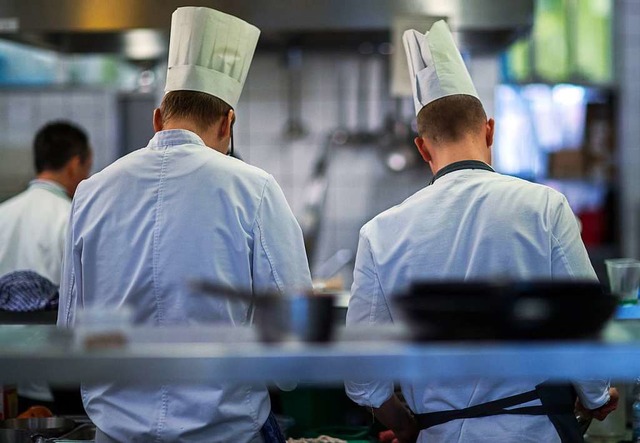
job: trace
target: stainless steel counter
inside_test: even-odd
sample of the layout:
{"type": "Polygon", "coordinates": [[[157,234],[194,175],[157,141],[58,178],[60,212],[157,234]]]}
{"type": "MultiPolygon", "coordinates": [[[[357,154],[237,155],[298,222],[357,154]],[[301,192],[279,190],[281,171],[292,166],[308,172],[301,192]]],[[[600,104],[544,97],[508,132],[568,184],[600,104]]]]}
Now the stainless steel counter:
{"type": "Polygon", "coordinates": [[[152,329],[148,328],[129,331],[130,342],[122,348],[86,351],[75,346],[72,335],[62,334],[53,327],[33,326],[0,326],[0,379],[4,384],[38,379],[61,383],[114,380],[145,381],[295,381],[315,383],[341,383],[343,379],[364,380],[368,379],[423,380],[465,378],[478,376],[502,378],[547,377],[555,379],[606,377],[622,380],[634,380],[640,372],[640,341],[635,341],[640,330],[639,322],[620,322],[607,332],[607,340],[602,342],[502,343],[483,344],[465,343],[414,344],[402,340],[404,332],[397,328],[340,330],[336,342],[325,345],[305,345],[297,343],[268,346],[255,342],[255,335],[250,328],[216,328],[212,327],[152,329]]]}

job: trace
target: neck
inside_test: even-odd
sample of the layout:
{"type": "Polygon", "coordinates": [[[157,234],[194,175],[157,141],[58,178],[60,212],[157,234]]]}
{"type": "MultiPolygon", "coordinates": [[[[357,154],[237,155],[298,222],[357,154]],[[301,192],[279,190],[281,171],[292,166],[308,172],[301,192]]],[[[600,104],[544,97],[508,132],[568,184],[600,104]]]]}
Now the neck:
{"type": "Polygon", "coordinates": [[[201,129],[194,124],[188,120],[170,120],[165,122],[161,130],[173,130],[178,129],[183,130],[187,130],[196,134],[201,138],[205,135],[201,129]]]}
{"type": "Polygon", "coordinates": [[[227,149],[226,147],[220,146],[219,140],[216,136],[219,129],[219,124],[211,125],[207,130],[203,130],[192,122],[184,119],[171,119],[163,124],[162,130],[169,130],[174,129],[187,130],[192,132],[199,136],[205,144],[207,146],[222,153],[226,153],[227,149]]]}
{"type": "Polygon", "coordinates": [[[55,171],[43,171],[36,176],[37,179],[42,180],[46,180],[54,182],[62,186],[69,197],[72,197],[73,193],[72,186],[69,179],[63,172],[55,171]]]}
{"type": "Polygon", "coordinates": [[[450,164],[466,160],[475,160],[483,162],[490,165],[491,161],[490,148],[480,143],[460,142],[462,143],[454,143],[444,144],[433,149],[432,161],[430,163],[434,175],[441,169],[450,164]]]}

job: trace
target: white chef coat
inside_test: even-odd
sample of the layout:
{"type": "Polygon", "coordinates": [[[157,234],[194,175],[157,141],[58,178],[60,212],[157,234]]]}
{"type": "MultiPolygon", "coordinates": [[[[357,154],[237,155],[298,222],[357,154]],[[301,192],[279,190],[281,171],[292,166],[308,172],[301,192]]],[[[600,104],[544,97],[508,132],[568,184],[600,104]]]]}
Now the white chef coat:
{"type": "MultiPolygon", "coordinates": [[[[261,170],[211,149],[194,133],[182,129],[157,132],[148,146],[124,157],[80,185],[74,197],[64,262],[58,325],[73,326],[77,311],[84,307],[112,309],[126,304],[132,309],[135,322],[157,327],[215,322],[239,325],[247,323],[248,305],[227,301],[190,291],[185,283],[191,278],[204,278],[238,290],[275,291],[311,290],[311,281],[301,230],[273,177],[261,170]]],[[[82,392],[85,408],[92,421],[114,441],[215,442],[260,442],[259,432],[271,409],[265,386],[234,386],[222,381],[194,384],[147,386],[134,383],[83,384],[82,392]]]]}
{"type": "MultiPolygon", "coordinates": [[[[30,182],[28,189],[0,205],[0,276],[18,270],[31,270],[45,277],[58,286],[60,283],[61,267],[71,201],[63,186],[56,182],[49,180],[37,179],[30,182]]],[[[45,383],[19,383],[18,390],[19,395],[30,399],[53,402],[53,395],[45,383]]]]}
{"type": "MultiPolygon", "coordinates": [[[[402,291],[414,280],[485,280],[495,277],[517,279],[563,279],[570,278],[597,279],[580,236],[576,220],[564,196],[550,188],[482,169],[462,169],[444,175],[397,206],[382,213],[366,224],[361,230],[347,319],[347,325],[391,323],[399,317],[389,299],[402,291]]],[[[560,442],[553,426],[546,416],[500,415],[495,417],[455,420],[420,432],[419,442],[560,442]]],[[[497,380],[475,379],[459,381],[437,381],[421,384],[401,384],[402,392],[414,414],[463,408],[531,390],[544,380],[497,380]]],[[[361,405],[378,407],[393,394],[393,384],[385,382],[360,383],[346,382],[348,396],[361,405]]],[[[607,380],[595,380],[574,384],[582,401],[588,408],[596,408],[609,401],[607,380]]],[[[537,401],[525,405],[541,404],[537,401]]]]}
{"type": "Polygon", "coordinates": [[[51,280],[54,284],[59,285],[67,224],[71,205],[71,200],[61,185],[50,180],[33,180],[25,191],[1,204],[0,205],[0,275],[19,270],[31,270],[51,280]]]}

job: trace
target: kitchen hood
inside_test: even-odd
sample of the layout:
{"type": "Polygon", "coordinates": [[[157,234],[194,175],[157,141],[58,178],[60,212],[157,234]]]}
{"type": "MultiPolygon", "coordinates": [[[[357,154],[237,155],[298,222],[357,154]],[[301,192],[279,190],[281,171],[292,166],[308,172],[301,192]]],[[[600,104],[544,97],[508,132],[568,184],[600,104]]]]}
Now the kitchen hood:
{"type": "Polygon", "coordinates": [[[410,17],[430,16],[446,18],[463,48],[470,52],[497,52],[531,28],[533,17],[533,0],[193,0],[187,2],[177,0],[0,0],[0,37],[7,38],[68,53],[120,53],[131,59],[161,57],[165,48],[172,12],[178,7],[187,5],[211,7],[240,17],[262,28],[261,46],[286,47],[292,45],[311,48],[338,49],[358,45],[364,42],[379,43],[388,42],[393,21],[397,16],[410,17]],[[158,49],[137,53],[132,42],[137,41],[158,49]],[[139,39],[131,36],[128,31],[138,29],[148,30],[139,39]]]}

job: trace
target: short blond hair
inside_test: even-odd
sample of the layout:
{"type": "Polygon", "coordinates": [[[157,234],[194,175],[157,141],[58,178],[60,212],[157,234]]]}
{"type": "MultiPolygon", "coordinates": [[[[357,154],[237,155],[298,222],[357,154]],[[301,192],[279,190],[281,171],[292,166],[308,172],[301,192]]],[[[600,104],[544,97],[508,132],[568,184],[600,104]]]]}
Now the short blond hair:
{"type": "Polygon", "coordinates": [[[187,119],[191,121],[201,130],[205,130],[212,125],[218,122],[221,118],[226,116],[232,107],[220,99],[207,93],[195,91],[180,90],[168,92],[164,97],[160,107],[163,124],[174,118],[187,119]]]}

